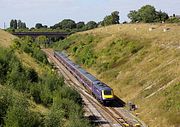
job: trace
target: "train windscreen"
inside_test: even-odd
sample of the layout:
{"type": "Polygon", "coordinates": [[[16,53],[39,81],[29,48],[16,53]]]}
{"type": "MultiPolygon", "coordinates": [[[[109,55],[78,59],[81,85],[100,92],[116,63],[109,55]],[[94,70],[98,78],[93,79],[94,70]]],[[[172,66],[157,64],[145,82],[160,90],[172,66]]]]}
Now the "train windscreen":
{"type": "Polygon", "coordinates": [[[104,95],[112,95],[111,92],[111,90],[105,90],[104,93],[104,95]]]}

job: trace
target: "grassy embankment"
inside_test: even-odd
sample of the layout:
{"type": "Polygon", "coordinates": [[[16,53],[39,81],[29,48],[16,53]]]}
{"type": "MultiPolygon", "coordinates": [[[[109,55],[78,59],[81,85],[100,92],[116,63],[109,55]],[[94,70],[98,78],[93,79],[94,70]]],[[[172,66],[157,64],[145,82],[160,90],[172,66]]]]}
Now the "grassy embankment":
{"type": "MultiPolygon", "coordinates": [[[[34,68],[37,73],[41,75],[43,73],[47,71],[45,70],[49,68],[46,68],[46,69],[37,63],[36,60],[31,57],[27,54],[22,52],[20,53],[16,52],[16,54],[19,59],[23,64],[24,66],[34,68]]],[[[0,30],[0,47],[5,48],[3,49],[8,48],[11,46],[12,46],[13,42],[14,39],[18,37],[13,36],[13,35],[2,30],[0,30]]],[[[32,101],[30,101],[32,105],[31,106],[33,107],[30,107],[34,110],[44,114],[45,113],[46,115],[48,110],[50,110],[42,105],[36,104],[32,101]]],[[[10,89],[5,87],[7,86],[2,86],[2,85],[1,83],[1,87],[0,89],[3,90],[3,89],[8,91],[10,89]]],[[[22,94],[15,90],[13,93],[17,94],[18,96],[22,96],[22,94]]]]}
{"type": "Polygon", "coordinates": [[[165,127],[174,126],[180,126],[180,81],[180,26],[176,24],[130,24],[126,25],[115,25],[74,34],[59,43],[55,43],[54,48],[58,50],[65,49],[73,60],[80,64],[90,72],[106,83],[114,89],[115,94],[126,102],[131,101],[135,102],[139,108],[137,112],[140,118],[145,121],[148,125],[153,126],[165,127]],[[164,33],[163,28],[171,28],[164,33]]]}
{"type": "Polygon", "coordinates": [[[15,37],[7,33],[0,30],[0,37],[2,41],[0,41],[0,91],[0,126],[13,127],[43,126],[46,127],[50,126],[57,127],[61,126],[72,127],[81,127],[82,125],[89,126],[93,126],[84,118],[83,113],[82,99],[78,93],[72,89],[66,86],[62,77],[60,77],[52,70],[51,66],[47,63],[47,59],[43,53],[40,49],[38,44],[34,43],[30,38],[21,39],[17,39],[12,41],[15,37]]]}

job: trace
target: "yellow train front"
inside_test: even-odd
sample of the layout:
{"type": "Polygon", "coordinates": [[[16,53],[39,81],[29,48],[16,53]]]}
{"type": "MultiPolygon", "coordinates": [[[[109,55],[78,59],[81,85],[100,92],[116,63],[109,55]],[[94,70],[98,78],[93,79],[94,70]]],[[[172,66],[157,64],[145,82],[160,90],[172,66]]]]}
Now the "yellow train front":
{"type": "Polygon", "coordinates": [[[104,104],[112,103],[114,100],[114,96],[113,89],[108,86],[102,82],[100,81],[96,81],[98,82],[93,83],[93,91],[92,89],[93,94],[98,100],[104,104]]]}

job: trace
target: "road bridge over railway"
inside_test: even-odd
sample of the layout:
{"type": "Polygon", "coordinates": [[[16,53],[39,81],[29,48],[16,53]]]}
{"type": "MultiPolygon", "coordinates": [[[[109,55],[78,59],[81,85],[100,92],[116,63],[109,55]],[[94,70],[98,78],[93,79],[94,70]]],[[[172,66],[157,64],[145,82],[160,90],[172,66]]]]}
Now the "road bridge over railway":
{"type": "Polygon", "coordinates": [[[21,37],[29,36],[35,39],[36,37],[41,36],[45,36],[50,40],[57,40],[66,38],[69,34],[70,36],[70,33],[60,32],[13,32],[15,33],[11,33],[16,36],[21,37]]]}

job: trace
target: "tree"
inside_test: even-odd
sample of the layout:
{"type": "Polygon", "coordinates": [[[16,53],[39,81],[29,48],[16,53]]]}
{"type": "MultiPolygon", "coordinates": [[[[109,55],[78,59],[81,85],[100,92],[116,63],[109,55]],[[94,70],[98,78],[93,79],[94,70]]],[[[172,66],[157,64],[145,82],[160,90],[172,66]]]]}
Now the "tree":
{"type": "Polygon", "coordinates": [[[15,18],[14,23],[14,29],[17,29],[17,20],[15,18]]]}
{"type": "Polygon", "coordinates": [[[104,26],[111,25],[113,21],[113,19],[111,15],[110,15],[108,16],[107,16],[104,18],[103,23],[104,26]]]}
{"type": "Polygon", "coordinates": [[[85,25],[85,23],[83,22],[78,22],[76,25],[77,30],[78,29],[82,29],[85,25]]]}
{"type": "Polygon", "coordinates": [[[115,11],[111,13],[112,19],[113,19],[112,22],[114,24],[119,24],[119,12],[117,11],[115,11]]]}
{"type": "Polygon", "coordinates": [[[146,5],[142,7],[137,11],[136,10],[130,11],[129,15],[128,13],[128,18],[132,19],[131,20],[131,22],[142,22],[146,23],[159,22],[165,21],[170,17],[166,14],[168,13],[163,12],[160,10],[161,11],[156,11],[155,7],[150,5],[146,5]]]}
{"type": "Polygon", "coordinates": [[[59,26],[63,29],[71,29],[76,28],[76,24],[75,21],[74,21],[70,19],[66,19],[62,20],[59,24],[59,26]]]}
{"type": "Polygon", "coordinates": [[[15,29],[17,29],[17,20],[15,19],[14,21],[13,18],[10,22],[10,28],[15,29]]]}
{"type": "Polygon", "coordinates": [[[19,29],[23,28],[22,27],[22,23],[21,20],[18,20],[18,24],[17,24],[19,29]]]}
{"type": "Polygon", "coordinates": [[[135,10],[133,10],[131,11],[130,12],[128,15],[128,19],[129,17],[131,19],[131,23],[132,21],[133,23],[140,20],[140,18],[137,11],[135,10]]]}
{"type": "Polygon", "coordinates": [[[21,25],[22,29],[28,28],[26,26],[26,23],[22,23],[22,27],[21,25]]]}
{"type": "Polygon", "coordinates": [[[119,24],[119,12],[117,11],[115,11],[111,13],[111,15],[106,16],[102,22],[101,26],[102,25],[105,26],[115,24],[119,24]]]}
{"type": "Polygon", "coordinates": [[[44,26],[40,23],[37,23],[35,26],[36,29],[39,29],[43,27],[44,26]]]}
{"type": "Polygon", "coordinates": [[[169,17],[167,13],[163,12],[161,10],[158,12],[157,12],[156,16],[157,14],[157,19],[156,20],[157,22],[162,21],[160,22],[165,21],[168,19],[169,19],[169,17]]]}
{"type": "Polygon", "coordinates": [[[148,5],[144,5],[146,6],[141,7],[138,12],[141,18],[142,22],[149,23],[154,22],[156,18],[156,11],[154,7],[155,6],[148,5]]]}
{"type": "Polygon", "coordinates": [[[14,26],[14,22],[13,18],[10,22],[10,28],[13,28],[14,26]]]}
{"type": "Polygon", "coordinates": [[[97,23],[94,21],[89,21],[85,26],[85,27],[87,30],[92,29],[97,27],[97,23]]]}

